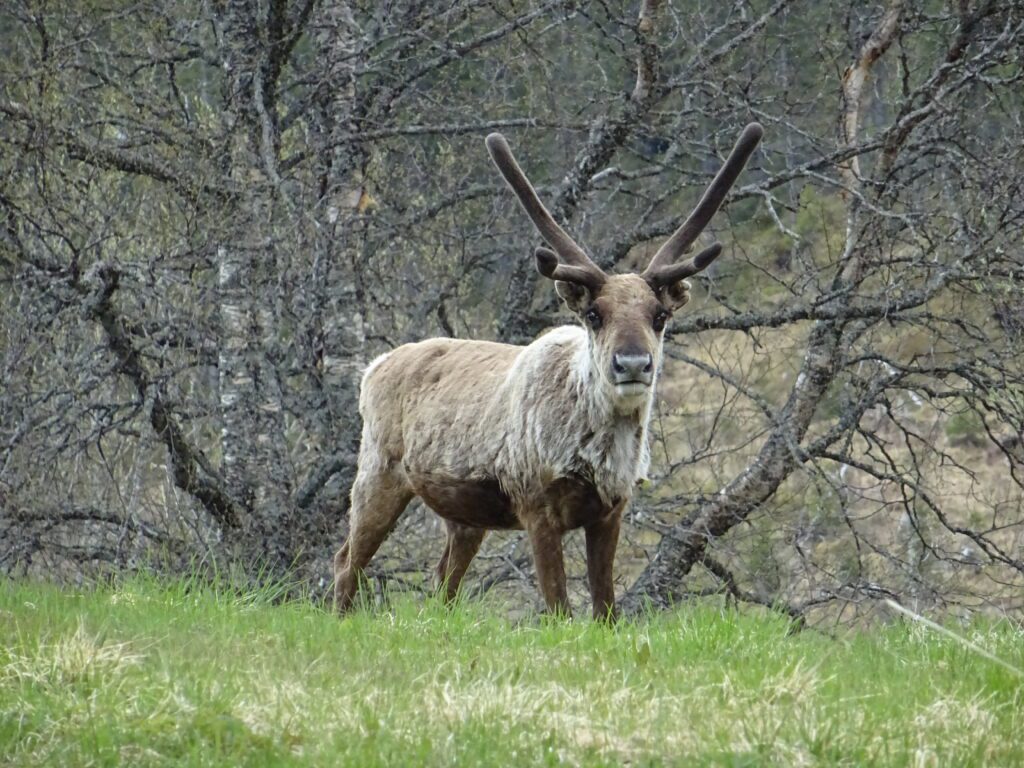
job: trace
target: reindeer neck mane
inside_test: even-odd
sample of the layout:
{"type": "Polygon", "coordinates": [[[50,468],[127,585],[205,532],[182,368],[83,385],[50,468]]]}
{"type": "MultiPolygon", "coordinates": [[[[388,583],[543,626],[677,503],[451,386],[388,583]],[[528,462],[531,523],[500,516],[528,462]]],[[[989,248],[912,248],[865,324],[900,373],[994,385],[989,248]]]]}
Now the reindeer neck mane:
{"type": "Polygon", "coordinates": [[[582,338],[571,360],[570,381],[576,386],[577,406],[573,421],[579,430],[575,460],[580,466],[580,474],[592,482],[606,502],[629,498],[636,482],[646,476],[649,464],[647,429],[656,380],[642,404],[634,411],[623,413],[616,410],[608,386],[593,367],[589,334],[580,328],[582,338]]]}

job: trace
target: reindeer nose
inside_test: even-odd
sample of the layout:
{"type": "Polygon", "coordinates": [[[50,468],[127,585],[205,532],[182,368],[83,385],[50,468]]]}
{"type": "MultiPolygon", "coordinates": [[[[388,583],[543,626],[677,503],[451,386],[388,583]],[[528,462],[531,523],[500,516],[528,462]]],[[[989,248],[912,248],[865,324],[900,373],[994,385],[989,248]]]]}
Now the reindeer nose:
{"type": "Polygon", "coordinates": [[[653,372],[653,359],[651,353],[614,353],[612,363],[614,383],[618,384],[622,383],[635,382],[650,384],[653,372]]]}

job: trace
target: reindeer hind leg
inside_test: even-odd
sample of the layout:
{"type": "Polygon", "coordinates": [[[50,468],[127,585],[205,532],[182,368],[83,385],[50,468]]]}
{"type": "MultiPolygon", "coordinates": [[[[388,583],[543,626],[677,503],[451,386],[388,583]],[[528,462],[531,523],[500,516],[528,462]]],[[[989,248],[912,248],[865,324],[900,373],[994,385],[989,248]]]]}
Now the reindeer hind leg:
{"type": "Polygon", "coordinates": [[[404,480],[391,471],[371,474],[359,473],[353,485],[351,497],[351,525],[347,540],[335,555],[334,564],[335,581],[334,586],[335,608],[341,614],[351,609],[364,569],[392,529],[414,494],[408,487],[404,480]]]}
{"type": "Polygon", "coordinates": [[[438,588],[444,592],[446,599],[450,601],[454,599],[463,578],[472,560],[477,553],[486,534],[486,529],[463,525],[446,520],[447,539],[444,553],[436,568],[438,588]]]}

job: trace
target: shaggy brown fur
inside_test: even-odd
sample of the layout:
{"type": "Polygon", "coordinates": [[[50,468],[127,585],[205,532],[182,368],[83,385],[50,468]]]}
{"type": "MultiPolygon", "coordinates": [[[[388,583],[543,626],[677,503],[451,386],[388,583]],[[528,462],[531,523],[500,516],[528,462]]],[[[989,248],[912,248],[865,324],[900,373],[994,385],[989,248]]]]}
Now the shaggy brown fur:
{"type": "Polygon", "coordinates": [[[588,577],[595,617],[614,616],[613,562],[623,510],[648,465],[647,424],[661,356],[664,325],[671,312],[687,302],[689,285],[683,278],[706,267],[721,251],[714,246],[682,265],[673,264],[673,257],[690,245],[715,211],[759,139],[760,127],[749,127],[698,207],[643,275],[607,275],[553,222],[500,137],[487,138],[493,158],[540,231],[558,252],[537,249],[538,270],[555,280],[558,293],[583,325],[555,328],[525,347],[478,341],[435,339],[402,346],[372,362],[364,376],[359,405],[364,424],[357,476],[352,489],[350,535],[335,557],[335,600],[340,612],[352,606],[360,575],[411,499],[416,495],[447,522],[448,539],[436,573],[449,598],[455,594],[488,529],[525,529],[531,543],[540,588],[549,611],[569,614],[562,546],[563,534],[578,527],[585,530],[588,577]]]}

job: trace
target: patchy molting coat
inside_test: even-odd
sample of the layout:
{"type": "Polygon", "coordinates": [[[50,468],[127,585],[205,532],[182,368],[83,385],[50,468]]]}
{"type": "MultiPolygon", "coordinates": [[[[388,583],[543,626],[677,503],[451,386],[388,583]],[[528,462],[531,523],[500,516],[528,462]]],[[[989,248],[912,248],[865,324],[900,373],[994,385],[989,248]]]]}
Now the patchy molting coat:
{"type": "Polygon", "coordinates": [[[611,275],[603,271],[551,217],[500,134],[489,134],[485,143],[497,167],[546,242],[554,249],[537,248],[534,255],[538,272],[555,282],[556,292],[588,327],[557,327],[527,347],[442,339],[404,346],[375,361],[365,375],[360,400],[364,426],[359,468],[352,490],[352,523],[348,538],[335,557],[335,604],[341,612],[352,606],[360,575],[414,494],[447,520],[448,539],[436,573],[452,598],[489,528],[527,528],[540,588],[550,611],[569,612],[561,535],[574,528],[585,528],[588,580],[596,619],[615,616],[612,569],[623,509],[648,464],[647,425],[661,357],[665,321],[689,299],[687,277],[706,269],[722,251],[716,243],[684,262],[676,262],[705,228],[763,135],[759,124],[748,126],[691,214],[659,249],[641,275],[611,275]]]}
{"type": "MultiPolygon", "coordinates": [[[[445,509],[445,499],[436,498],[438,485],[447,487],[448,506],[465,506],[450,498],[461,486],[468,494],[493,481],[510,503],[510,511],[545,507],[550,487],[564,477],[592,485],[606,511],[629,499],[635,483],[645,475],[649,461],[647,429],[654,386],[629,409],[621,413],[615,406],[612,387],[593,366],[590,333],[580,326],[564,326],[553,329],[526,347],[487,342],[437,339],[406,345],[374,360],[364,375],[359,404],[364,423],[359,472],[393,472],[402,476],[414,494],[419,495],[442,516],[471,524],[456,510],[445,509]]],[[[521,527],[521,519],[507,524],[487,527],[521,527]]]]}

